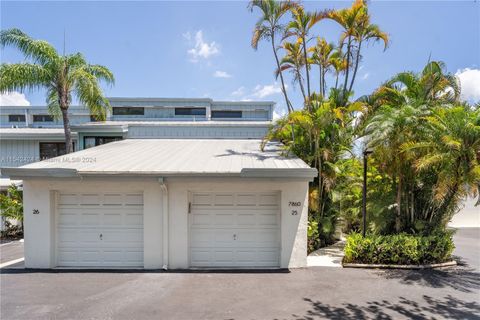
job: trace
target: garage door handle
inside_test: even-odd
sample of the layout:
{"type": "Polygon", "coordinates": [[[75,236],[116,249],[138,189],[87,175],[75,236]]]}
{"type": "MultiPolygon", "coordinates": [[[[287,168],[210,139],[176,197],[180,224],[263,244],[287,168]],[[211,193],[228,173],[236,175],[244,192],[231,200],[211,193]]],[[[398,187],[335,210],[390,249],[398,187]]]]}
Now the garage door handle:
{"type": "Polygon", "coordinates": [[[103,237],[103,234],[100,234],[99,237],[101,241],[103,237]]]}

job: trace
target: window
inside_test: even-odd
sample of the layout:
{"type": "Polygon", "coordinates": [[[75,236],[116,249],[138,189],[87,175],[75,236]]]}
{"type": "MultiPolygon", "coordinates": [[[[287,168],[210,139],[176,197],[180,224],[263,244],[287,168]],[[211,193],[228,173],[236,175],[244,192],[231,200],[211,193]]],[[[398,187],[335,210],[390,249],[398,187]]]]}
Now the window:
{"type": "MultiPolygon", "coordinates": [[[[48,159],[66,154],[66,150],[65,143],[63,142],[40,142],[40,159],[43,160],[48,159]]],[[[73,149],[75,150],[75,145],[73,145],[73,149]]]]}
{"type": "Polygon", "coordinates": [[[33,115],[33,121],[36,122],[53,122],[53,116],[49,115],[33,115]]]}
{"type": "Polygon", "coordinates": [[[144,108],[142,107],[114,107],[113,110],[113,115],[144,115],[144,108]]]}
{"type": "Polygon", "coordinates": [[[218,111],[212,111],[211,113],[211,117],[214,118],[242,118],[242,111],[236,111],[224,110],[220,110],[218,111]]]}
{"type": "Polygon", "coordinates": [[[190,108],[175,108],[175,116],[179,115],[198,116],[205,116],[206,114],[206,108],[193,108],[188,107],[190,108]]]}
{"type": "Polygon", "coordinates": [[[8,116],[9,118],[9,122],[25,122],[25,115],[10,115],[8,116]]]}
{"type": "Polygon", "coordinates": [[[122,140],[123,138],[119,136],[114,136],[110,137],[106,136],[88,136],[84,137],[84,149],[85,149],[97,146],[116,141],[122,140]]]}

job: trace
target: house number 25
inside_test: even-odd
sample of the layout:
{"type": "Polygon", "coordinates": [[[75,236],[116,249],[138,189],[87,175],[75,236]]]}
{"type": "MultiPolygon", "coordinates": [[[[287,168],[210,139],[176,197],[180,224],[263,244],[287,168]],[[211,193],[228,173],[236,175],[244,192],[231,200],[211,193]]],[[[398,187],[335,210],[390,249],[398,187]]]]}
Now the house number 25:
{"type": "MultiPolygon", "coordinates": [[[[301,202],[299,202],[289,201],[289,207],[295,207],[293,208],[299,207],[301,206],[301,202]]],[[[298,210],[296,209],[292,209],[291,211],[291,215],[298,215],[298,210]]]]}

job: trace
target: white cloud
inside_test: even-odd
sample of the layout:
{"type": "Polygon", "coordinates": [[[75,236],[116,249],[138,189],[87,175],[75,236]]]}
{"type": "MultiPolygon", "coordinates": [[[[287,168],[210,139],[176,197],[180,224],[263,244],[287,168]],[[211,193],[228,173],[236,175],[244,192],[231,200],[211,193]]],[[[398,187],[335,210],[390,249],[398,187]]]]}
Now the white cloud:
{"type": "Polygon", "coordinates": [[[224,71],[222,71],[218,70],[214,72],[213,76],[217,78],[230,78],[233,76],[228,73],[224,71]]]}
{"type": "Polygon", "coordinates": [[[480,69],[474,69],[466,68],[464,69],[459,69],[455,74],[460,81],[461,87],[461,98],[466,101],[475,102],[480,101],[480,69]]]}
{"type": "Polygon", "coordinates": [[[231,93],[232,96],[241,96],[245,94],[245,87],[242,86],[240,87],[231,93]]]}
{"type": "Polygon", "coordinates": [[[30,103],[26,98],[24,94],[17,92],[13,91],[15,92],[8,92],[4,94],[0,94],[0,106],[30,106],[30,103]]]}
{"type": "Polygon", "coordinates": [[[220,53],[220,48],[218,44],[214,41],[209,43],[204,41],[203,34],[203,30],[198,30],[193,36],[189,31],[182,36],[194,47],[186,51],[190,57],[190,61],[197,62],[201,59],[207,59],[220,53]]]}
{"type": "Polygon", "coordinates": [[[260,99],[269,96],[281,93],[282,92],[281,87],[279,84],[275,83],[271,85],[257,85],[254,89],[252,95],[253,97],[260,98],[260,99]]]}

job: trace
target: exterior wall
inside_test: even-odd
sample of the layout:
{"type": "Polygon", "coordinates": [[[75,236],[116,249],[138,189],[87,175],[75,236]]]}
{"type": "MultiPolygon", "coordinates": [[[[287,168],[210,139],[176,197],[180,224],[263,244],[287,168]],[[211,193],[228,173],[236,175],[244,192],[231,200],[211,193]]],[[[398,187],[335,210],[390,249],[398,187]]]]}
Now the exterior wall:
{"type": "Polygon", "coordinates": [[[6,140],[0,139],[0,167],[18,167],[30,163],[35,162],[40,160],[39,149],[39,140],[6,140]]]}
{"type": "MultiPolygon", "coordinates": [[[[81,180],[24,180],[25,264],[27,268],[51,268],[56,266],[56,223],[55,200],[58,191],[67,192],[144,192],[144,267],[148,269],[157,269],[163,267],[163,240],[164,220],[161,184],[155,178],[129,179],[116,178],[106,179],[85,178],[81,180]],[[38,214],[33,214],[34,209],[40,210],[38,214]]],[[[292,180],[291,181],[232,178],[166,178],[168,192],[168,242],[168,264],[170,269],[183,269],[189,267],[189,251],[188,202],[189,192],[207,191],[216,192],[220,191],[239,192],[264,192],[278,191],[281,195],[281,268],[305,267],[307,254],[307,230],[308,182],[292,180]],[[302,203],[300,207],[293,208],[288,205],[290,201],[302,203]],[[292,215],[292,209],[298,210],[298,215],[292,215]]]]}
{"type": "Polygon", "coordinates": [[[191,125],[187,126],[183,125],[153,126],[141,126],[129,125],[129,129],[127,138],[244,138],[262,138],[268,133],[268,126],[258,127],[255,126],[249,127],[241,126],[243,127],[226,126],[222,127],[214,126],[199,126],[191,125]]]}
{"type": "Polygon", "coordinates": [[[477,198],[469,198],[464,202],[463,207],[458,213],[454,215],[449,225],[450,227],[461,228],[467,228],[471,227],[476,228],[480,228],[480,205],[475,207],[476,201],[477,203],[477,198]]]}
{"type": "Polygon", "coordinates": [[[167,179],[169,194],[169,268],[174,269],[189,268],[189,257],[188,236],[189,232],[188,221],[188,200],[189,192],[262,192],[279,191],[281,195],[281,255],[280,268],[289,268],[305,267],[307,254],[307,227],[308,205],[308,182],[304,181],[254,180],[237,178],[219,179],[167,179]],[[298,207],[298,215],[291,215],[292,208],[288,205],[290,201],[295,202],[301,202],[301,207],[298,207]]]}
{"type": "MultiPolygon", "coordinates": [[[[40,161],[40,142],[60,142],[65,141],[57,138],[37,140],[11,140],[3,139],[2,140],[0,136],[0,167],[17,167],[28,164],[34,162],[40,161]]],[[[76,139],[74,139],[75,149],[78,150],[77,143],[76,139]]],[[[0,175],[1,177],[1,170],[0,175]]]]}
{"type": "Polygon", "coordinates": [[[161,268],[163,260],[162,251],[162,201],[160,185],[155,179],[137,180],[110,181],[90,179],[89,181],[82,180],[70,181],[24,180],[24,211],[25,245],[25,267],[30,268],[52,268],[56,266],[56,221],[55,198],[59,191],[66,192],[102,192],[106,191],[117,192],[144,192],[144,268],[154,269],[161,268]],[[38,214],[33,214],[34,209],[40,210],[38,214]]]}
{"type": "MultiPolygon", "coordinates": [[[[64,122],[60,119],[56,119],[52,122],[33,122],[33,115],[48,115],[47,107],[43,106],[36,106],[32,107],[28,107],[2,107],[0,111],[0,127],[8,128],[13,127],[43,127],[47,128],[54,127],[62,127],[64,122]],[[9,122],[9,115],[25,115],[25,122],[9,122]]],[[[88,110],[82,107],[70,107],[69,111],[69,116],[71,125],[76,125],[90,122],[90,116],[88,110]]]]}

